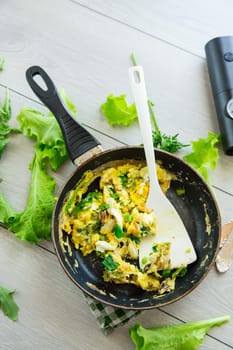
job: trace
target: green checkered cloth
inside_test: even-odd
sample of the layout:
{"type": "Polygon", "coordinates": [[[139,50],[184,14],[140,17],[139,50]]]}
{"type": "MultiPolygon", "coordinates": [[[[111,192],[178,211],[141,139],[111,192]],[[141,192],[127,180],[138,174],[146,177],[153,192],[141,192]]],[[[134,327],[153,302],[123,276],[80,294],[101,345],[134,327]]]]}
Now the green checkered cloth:
{"type": "Polygon", "coordinates": [[[127,310],[111,307],[113,306],[106,305],[99,302],[95,300],[89,296],[85,294],[84,295],[85,297],[87,302],[90,307],[91,311],[94,315],[97,321],[97,323],[105,335],[109,334],[112,331],[117,327],[126,323],[133,317],[134,317],[140,313],[140,311],[138,310],[127,310]]]}

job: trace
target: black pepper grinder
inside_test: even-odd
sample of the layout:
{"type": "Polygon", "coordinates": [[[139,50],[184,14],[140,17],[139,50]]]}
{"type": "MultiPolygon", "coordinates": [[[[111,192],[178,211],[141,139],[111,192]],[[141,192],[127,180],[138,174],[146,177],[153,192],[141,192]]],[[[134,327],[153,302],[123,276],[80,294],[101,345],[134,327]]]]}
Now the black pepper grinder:
{"type": "Polygon", "coordinates": [[[211,40],[205,45],[205,50],[209,75],[218,118],[219,126],[221,132],[224,151],[228,155],[233,155],[233,36],[224,36],[222,37],[218,37],[211,40]]]}

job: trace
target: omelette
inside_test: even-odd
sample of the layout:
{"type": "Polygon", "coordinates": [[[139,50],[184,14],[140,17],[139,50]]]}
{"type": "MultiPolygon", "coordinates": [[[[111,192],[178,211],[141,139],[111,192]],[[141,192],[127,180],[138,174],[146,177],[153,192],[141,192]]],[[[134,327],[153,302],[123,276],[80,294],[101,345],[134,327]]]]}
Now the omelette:
{"type": "MultiPolygon", "coordinates": [[[[84,256],[95,252],[102,261],[103,269],[103,278],[106,282],[122,284],[133,284],[144,290],[157,292],[161,294],[174,290],[176,277],[185,275],[186,267],[182,266],[171,271],[169,258],[170,242],[158,243],[153,246],[149,257],[145,257],[143,263],[143,270],[139,266],[139,247],[141,239],[148,234],[156,235],[156,213],[145,206],[149,188],[149,179],[147,166],[143,162],[129,161],[123,161],[107,168],[101,168],[97,171],[86,171],[74,189],[69,194],[63,206],[60,218],[60,228],[62,233],[70,235],[75,248],[81,251],[84,256]],[[97,180],[98,184],[94,190],[90,191],[90,184],[97,180]]],[[[157,173],[160,185],[165,194],[174,176],[157,163],[157,173]]]]}

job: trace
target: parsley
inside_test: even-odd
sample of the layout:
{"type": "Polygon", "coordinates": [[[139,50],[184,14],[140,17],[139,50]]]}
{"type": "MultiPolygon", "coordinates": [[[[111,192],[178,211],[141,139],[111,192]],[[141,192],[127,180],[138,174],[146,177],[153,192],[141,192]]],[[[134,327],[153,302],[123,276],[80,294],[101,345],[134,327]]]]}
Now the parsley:
{"type": "MultiPolygon", "coordinates": [[[[190,145],[181,143],[178,139],[179,134],[178,133],[172,136],[169,136],[161,132],[158,125],[153,109],[154,104],[149,100],[148,101],[148,105],[151,118],[152,123],[153,121],[154,127],[154,131],[153,129],[152,134],[153,144],[155,148],[158,148],[167,151],[171,153],[174,153],[180,150],[180,149],[190,145]]],[[[136,58],[134,54],[132,52],[131,57],[132,62],[136,67],[137,63],[136,58]]]]}
{"type": "Polygon", "coordinates": [[[107,255],[103,261],[102,262],[102,263],[106,269],[110,271],[114,271],[120,264],[117,262],[115,262],[111,254],[107,255]]]}
{"type": "Polygon", "coordinates": [[[174,153],[185,147],[189,146],[189,144],[185,144],[181,143],[178,139],[179,134],[178,133],[172,136],[169,136],[161,132],[158,126],[153,109],[153,103],[150,101],[148,101],[148,104],[151,118],[154,125],[154,131],[153,129],[152,134],[153,144],[155,148],[158,148],[167,151],[171,153],[174,153]]]}
{"type": "Polygon", "coordinates": [[[1,287],[0,288],[0,307],[5,315],[11,319],[12,320],[17,320],[18,318],[18,313],[19,309],[18,305],[14,302],[13,298],[12,294],[13,295],[15,291],[11,291],[5,288],[1,287]]]}

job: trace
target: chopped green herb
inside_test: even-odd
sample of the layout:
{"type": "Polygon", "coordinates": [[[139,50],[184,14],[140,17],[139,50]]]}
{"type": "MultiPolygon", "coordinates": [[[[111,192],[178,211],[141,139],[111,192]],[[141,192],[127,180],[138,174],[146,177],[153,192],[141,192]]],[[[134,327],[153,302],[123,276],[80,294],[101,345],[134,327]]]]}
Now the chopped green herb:
{"type": "Polygon", "coordinates": [[[119,176],[119,177],[121,181],[122,186],[125,187],[127,186],[128,180],[127,174],[123,174],[119,176]]]}
{"type": "Polygon", "coordinates": [[[116,224],[113,229],[114,232],[116,237],[119,238],[120,238],[124,237],[124,233],[120,226],[117,224],[116,224]]]}
{"type": "Polygon", "coordinates": [[[110,271],[114,271],[120,264],[119,263],[114,261],[112,255],[110,254],[108,255],[107,255],[103,261],[102,262],[102,263],[106,269],[110,271]]]}
{"type": "Polygon", "coordinates": [[[110,186],[109,185],[108,190],[109,192],[111,197],[116,200],[120,199],[119,198],[119,194],[110,186]]]}
{"type": "Polygon", "coordinates": [[[182,188],[177,188],[176,191],[177,195],[180,196],[185,194],[185,188],[184,187],[182,188]]]}
{"type": "Polygon", "coordinates": [[[169,269],[165,269],[163,270],[162,271],[162,276],[165,277],[165,278],[170,276],[171,272],[171,270],[169,269]]]}
{"type": "Polygon", "coordinates": [[[72,212],[72,213],[74,216],[78,214],[81,210],[86,210],[90,209],[93,199],[99,199],[101,195],[101,193],[99,192],[89,192],[85,198],[78,202],[72,212]]]}
{"type": "Polygon", "coordinates": [[[187,273],[188,269],[187,271],[187,267],[181,267],[179,268],[174,271],[173,270],[172,277],[173,278],[174,278],[178,276],[180,277],[184,277],[187,273]]]}
{"type": "Polygon", "coordinates": [[[140,231],[142,236],[146,236],[150,231],[150,228],[145,226],[141,226],[140,231]]]}
{"type": "Polygon", "coordinates": [[[140,242],[140,239],[137,237],[133,235],[129,235],[128,238],[133,241],[137,244],[141,243],[140,242]]]}
{"type": "Polygon", "coordinates": [[[104,203],[100,205],[98,209],[99,211],[103,211],[108,209],[110,206],[108,205],[110,204],[104,203]]]}
{"type": "Polygon", "coordinates": [[[141,262],[143,263],[141,264],[145,264],[143,265],[147,264],[148,260],[147,256],[146,258],[145,256],[144,258],[142,258],[141,262]]]}
{"type": "Polygon", "coordinates": [[[124,217],[124,221],[130,223],[133,221],[133,216],[130,214],[125,214],[124,217]]]}
{"type": "Polygon", "coordinates": [[[156,245],[155,244],[152,248],[153,253],[154,252],[157,252],[158,250],[158,246],[156,245]]]}

